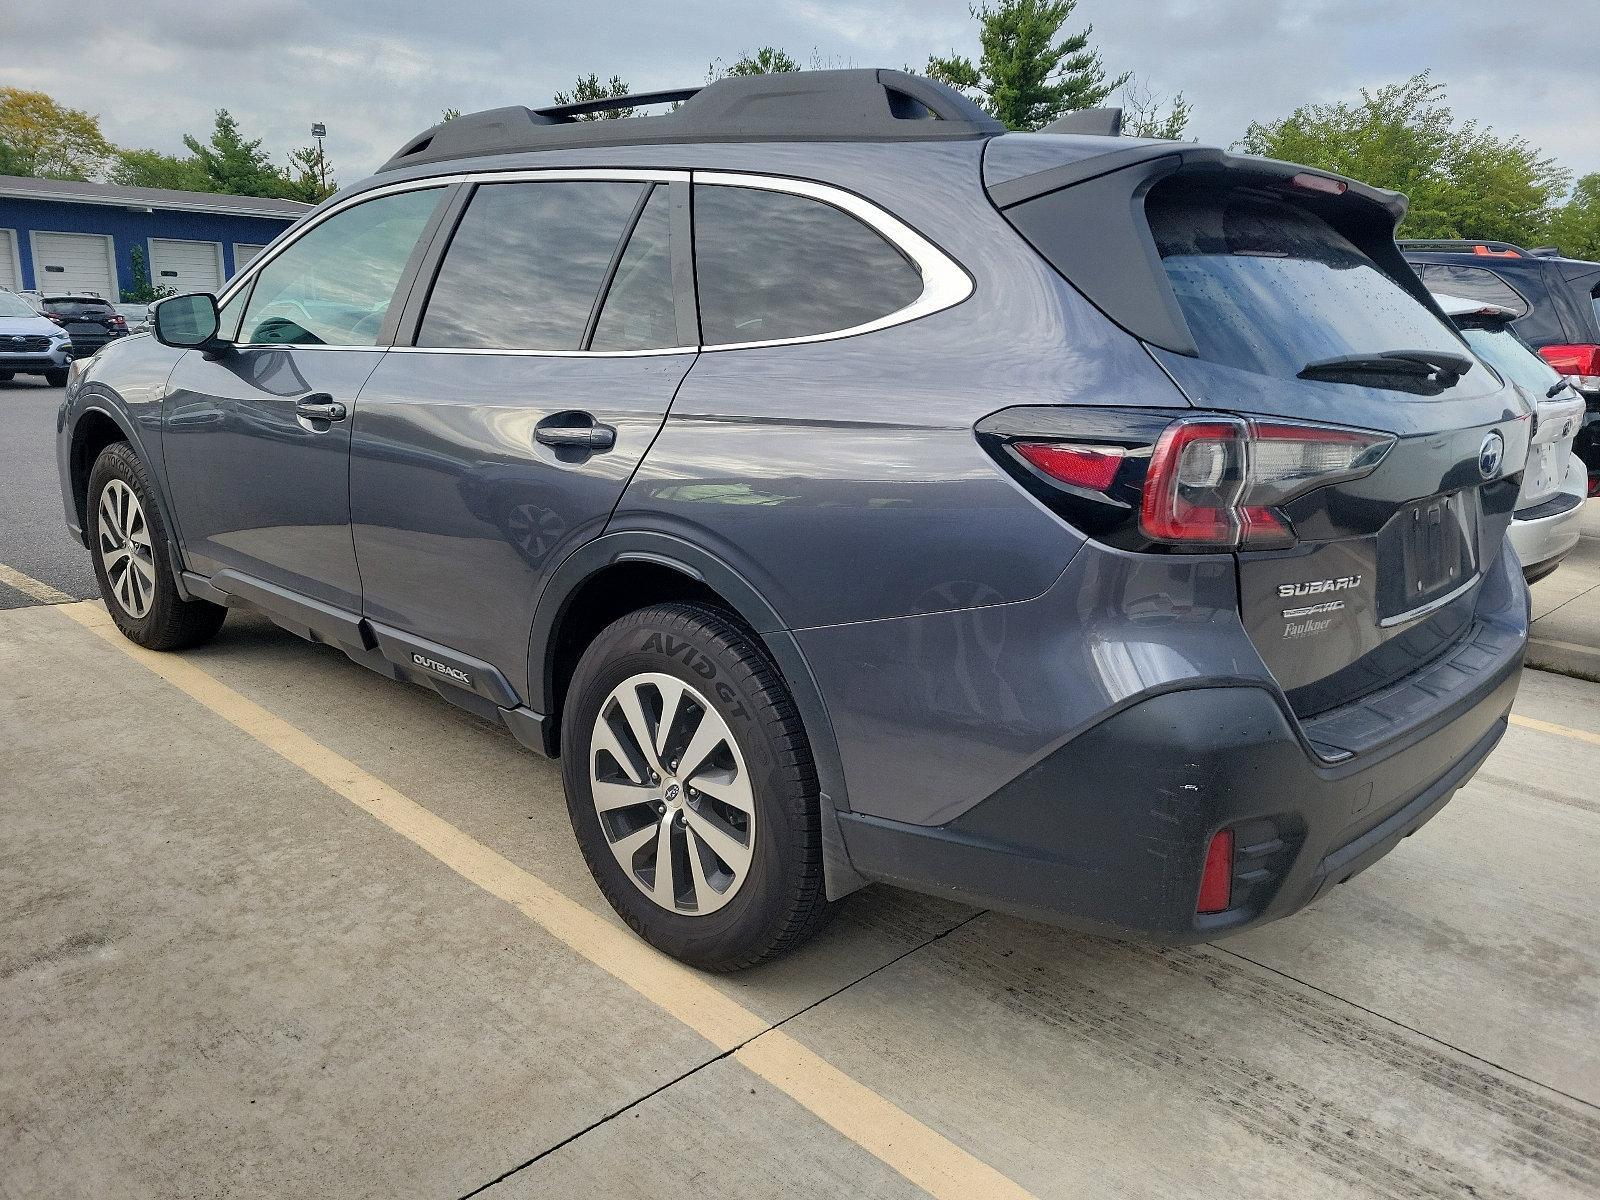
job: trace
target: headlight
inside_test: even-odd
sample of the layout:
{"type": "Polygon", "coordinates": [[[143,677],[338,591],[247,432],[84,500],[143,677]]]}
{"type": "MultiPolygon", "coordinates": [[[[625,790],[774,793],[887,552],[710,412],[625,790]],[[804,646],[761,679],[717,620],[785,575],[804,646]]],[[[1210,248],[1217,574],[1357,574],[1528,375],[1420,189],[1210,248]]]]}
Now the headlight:
{"type": "Polygon", "coordinates": [[[61,341],[66,341],[70,342],[70,334],[64,330],[57,330],[49,335],[52,340],[61,341]]]}

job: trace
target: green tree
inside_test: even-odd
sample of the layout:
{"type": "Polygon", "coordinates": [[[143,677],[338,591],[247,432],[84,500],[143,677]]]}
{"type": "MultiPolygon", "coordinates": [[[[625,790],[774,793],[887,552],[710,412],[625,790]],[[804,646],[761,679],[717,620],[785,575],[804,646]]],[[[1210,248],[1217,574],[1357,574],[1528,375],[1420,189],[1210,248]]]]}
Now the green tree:
{"type": "Polygon", "coordinates": [[[124,303],[139,303],[148,304],[173,294],[173,289],[166,286],[152,284],[145,250],[142,246],[135,244],[130,253],[133,283],[131,287],[121,289],[120,298],[124,303]]]}
{"type": "Polygon", "coordinates": [[[334,194],[338,187],[331,163],[319,146],[310,145],[293,150],[288,157],[288,166],[283,173],[282,198],[315,204],[334,194]]]}
{"type": "Polygon", "coordinates": [[[1122,133],[1127,136],[1181,141],[1192,112],[1192,107],[1180,92],[1172,97],[1169,104],[1165,97],[1158,96],[1140,80],[1131,76],[1122,89],[1121,102],[1123,110],[1122,133]]]}
{"type": "Polygon", "coordinates": [[[1591,260],[1600,260],[1600,174],[1588,174],[1578,180],[1571,196],[1564,205],[1555,211],[1549,225],[1547,238],[1566,255],[1591,260]]]}
{"type": "Polygon", "coordinates": [[[785,51],[769,45],[744,54],[730,66],[719,59],[708,66],[708,82],[727,77],[762,75],[795,72],[801,69],[798,61],[785,51]]]}
{"type": "Polygon", "coordinates": [[[24,174],[22,158],[4,141],[0,141],[0,175],[20,176],[24,174]]]}
{"type": "Polygon", "coordinates": [[[1098,51],[1089,47],[1092,25],[1057,40],[1078,0],[999,0],[992,6],[987,2],[968,10],[979,23],[981,55],[977,64],[962,55],[929,56],[927,74],[958,89],[977,94],[980,103],[1010,129],[1036,130],[1067,112],[1099,106],[1131,78],[1127,73],[1108,80],[1098,51]]]}
{"type": "Polygon", "coordinates": [[[462,116],[462,110],[452,107],[448,107],[441,110],[440,123],[447,123],[462,116]]]}
{"type": "Polygon", "coordinates": [[[7,148],[7,174],[83,181],[100,174],[116,150],[101,133],[98,117],[80,110],[63,108],[45,93],[0,86],[0,140],[7,148]]]}
{"type": "MultiPolygon", "coordinates": [[[[630,92],[629,85],[617,75],[611,76],[609,80],[602,82],[594,72],[585,77],[579,77],[571,93],[557,92],[554,97],[555,105],[565,105],[627,96],[630,92]]],[[[606,119],[619,119],[633,116],[635,112],[633,106],[580,115],[577,119],[587,121],[606,119]]]]}
{"type": "Polygon", "coordinates": [[[108,181],[117,185],[207,192],[215,190],[210,177],[196,158],[170,155],[151,149],[127,149],[118,151],[108,174],[108,181]]]}
{"type": "Polygon", "coordinates": [[[1360,93],[1360,101],[1304,106],[1278,121],[1251,123],[1239,145],[1247,152],[1314,166],[1407,194],[1412,205],[1402,229],[1407,236],[1495,238],[1524,244],[1541,240],[1551,220],[1553,202],[1565,189],[1569,174],[1520,137],[1501,137],[1473,122],[1458,123],[1445,102],[1445,87],[1424,72],[1398,84],[1360,93]]]}
{"type": "Polygon", "coordinates": [[[285,189],[284,178],[261,147],[261,139],[246,141],[240,132],[237,122],[226,109],[217,109],[212,133],[206,144],[191,135],[184,136],[184,142],[212,183],[208,190],[234,195],[280,197],[285,189]]]}

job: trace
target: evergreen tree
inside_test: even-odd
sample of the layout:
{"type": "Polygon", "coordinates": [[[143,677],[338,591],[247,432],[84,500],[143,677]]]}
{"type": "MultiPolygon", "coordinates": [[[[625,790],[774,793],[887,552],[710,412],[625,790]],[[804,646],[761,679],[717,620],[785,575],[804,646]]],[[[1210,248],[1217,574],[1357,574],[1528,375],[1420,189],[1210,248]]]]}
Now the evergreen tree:
{"type": "Polygon", "coordinates": [[[185,135],[184,142],[211,182],[210,190],[233,195],[272,197],[281,196],[285,188],[284,178],[261,148],[261,139],[245,141],[235,120],[225,108],[216,111],[213,133],[206,144],[191,135],[185,135]]]}
{"type": "Polygon", "coordinates": [[[1078,0],[998,0],[994,7],[986,2],[969,10],[980,23],[981,57],[976,65],[965,56],[929,56],[927,74],[960,90],[976,93],[980,103],[1010,129],[1034,130],[1070,111],[1097,107],[1130,80],[1127,73],[1108,80],[1098,51],[1090,47],[1091,24],[1080,32],[1057,39],[1078,0]]]}
{"type": "MultiPolygon", "coordinates": [[[[594,72],[585,77],[579,77],[571,93],[557,92],[554,97],[555,105],[565,105],[627,96],[630,91],[629,85],[617,75],[612,75],[608,81],[602,82],[594,72]]],[[[577,119],[585,121],[626,118],[634,115],[635,108],[625,107],[580,115],[577,119]]]]}
{"type": "Polygon", "coordinates": [[[289,164],[283,173],[282,198],[315,204],[334,194],[338,187],[330,160],[317,145],[309,145],[292,151],[288,156],[289,164]]]}

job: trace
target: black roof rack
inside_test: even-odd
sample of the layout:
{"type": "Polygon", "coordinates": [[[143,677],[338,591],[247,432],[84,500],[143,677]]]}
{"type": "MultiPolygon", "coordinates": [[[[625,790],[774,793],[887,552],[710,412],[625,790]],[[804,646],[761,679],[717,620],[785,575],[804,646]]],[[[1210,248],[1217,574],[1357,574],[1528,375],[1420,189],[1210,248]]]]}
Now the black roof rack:
{"type": "Polygon", "coordinates": [[[417,164],[488,155],[576,147],[721,141],[895,141],[969,139],[1001,134],[1006,127],[958,92],[933,80],[893,70],[850,69],[725,78],[701,87],[626,96],[537,109],[514,106],[465,115],[427,130],[409,142],[378,170],[382,172],[417,164]],[[592,113],[677,101],[678,110],[660,115],[598,121],[578,120],[592,113]]]}
{"type": "Polygon", "coordinates": [[[1404,250],[1435,251],[1463,251],[1486,256],[1515,257],[1530,257],[1530,252],[1517,245],[1508,242],[1490,239],[1403,239],[1397,239],[1397,244],[1404,250]]]}

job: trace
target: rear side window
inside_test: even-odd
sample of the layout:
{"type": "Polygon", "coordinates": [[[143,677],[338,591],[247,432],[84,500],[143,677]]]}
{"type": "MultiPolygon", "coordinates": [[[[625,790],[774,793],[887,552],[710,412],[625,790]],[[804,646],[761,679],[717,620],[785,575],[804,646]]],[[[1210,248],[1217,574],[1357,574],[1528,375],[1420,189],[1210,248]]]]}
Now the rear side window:
{"type": "Polygon", "coordinates": [[[893,245],[858,219],[824,202],[787,193],[719,185],[696,185],[694,192],[695,260],[703,344],[710,346],[785,339],[836,332],[865,324],[905,308],[921,295],[923,284],[919,269],[893,245]]]}
{"type": "Polygon", "coordinates": [[[1447,326],[1335,229],[1313,213],[1285,203],[1241,193],[1159,198],[1153,191],[1146,210],[1167,277],[1203,358],[1267,376],[1293,379],[1311,362],[1340,356],[1403,349],[1440,350],[1461,354],[1462,345],[1447,326]]]}
{"type": "Polygon", "coordinates": [[[416,344],[424,347],[553,350],[579,350],[603,281],[646,185],[630,182],[556,181],[482,184],[474,194],[447,251],[427,304],[416,344]]]}
{"type": "Polygon", "coordinates": [[[1421,265],[1420,276],[1430,291],[1471,300],[1478,300],[1505,308],[1518,317],[1526,315],[1530,307],[1525,299],[1503,278],[1486,268],[1433,263],[1421,265]]]}
{"type": "Polygon", "coordinates": [[[244,343],[362,347],[375,345],[399,279],[416,244],[443,192],[435,188],[385,196],[362,202],[329,217],[289,245],[260,271],[252,287],[239,334],[244,343]]]}

